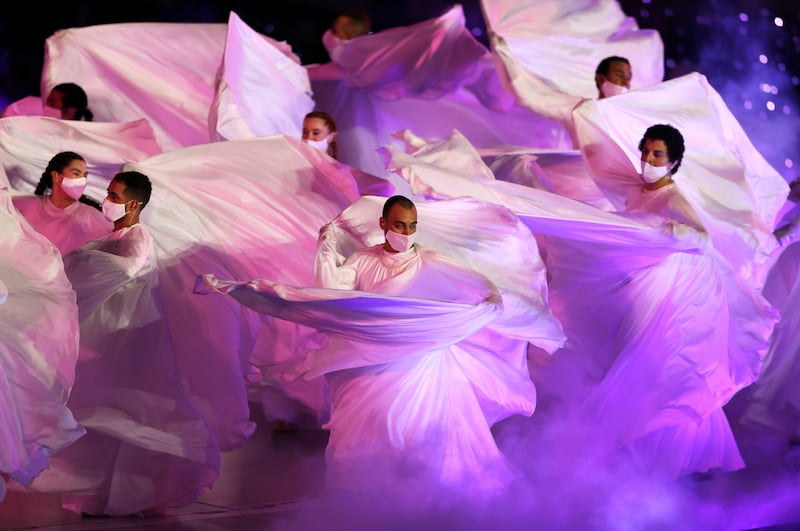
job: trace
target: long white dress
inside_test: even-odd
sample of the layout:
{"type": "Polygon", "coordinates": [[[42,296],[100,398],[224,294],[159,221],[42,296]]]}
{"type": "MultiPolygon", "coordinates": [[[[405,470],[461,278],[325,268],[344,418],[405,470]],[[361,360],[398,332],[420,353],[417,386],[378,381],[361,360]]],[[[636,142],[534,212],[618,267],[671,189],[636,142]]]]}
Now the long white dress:
{"type": "Polygon", "coordinates": [[[198,498],[215,480],[219,471],[219,446],[203,418],[186,397],[163,315],[162,301],[152,237],[143,225],[136,224],[89,243],[64,258],[66,272],[77,294],[81,325],[80,352],[76,369],[76,380],[68,404],[81,424],[87,428],[87,435],[53,460],[51,467],[33,482],[33,490],[61,493],[64,507],[77,512],[113,515],[127,515],[147,510],[186,505],[198,498]]]}
{"type": "MultiPolygon", "coordinates": [[[[85,432],[66,405],[75,377],[75,365],[78,355],[78,311],[74,293],[64,272],[61,257],[54,246],[25,222],[11,205],[8,185],[4,175],[0,172],[0,474],[26,486],[47,466],[52,455],[78,440],[85,432]]],[[[5,494],[5,481],[0,480],[0,501],[5,494]]]]}
{"type": "Polygon", "coordinates": [[[54,244],[63,255],[68,253],[80,247],[89,241],[99,238],[110,233],[114,226],[103,216],[100,211],[95,208],[77,201],[64,208],[58,208],[51,201],[49,195],[39,196],[31,195],[13,197],[13,204],[32,226],[54,244]]]}
{"type": "Polygon", "coordinates": [[[531,415],[535,405],[535,389],[528,376],[525,360],[528,339],[552,352],[563,343],[560,327],[535,293],[543,287],[536,272],[521,267],[535,244],[520,222],[501,208],[465,201],[418,204],[419,216],[431,236],[442,227],[436,220],[479,220],[477,235],[489,234],[480,250],[462,249],[463,256],[473,255],[478,268],[501,270],[492,250],[507,249],[505,288],[498,288],[484,276],[436,252],[417,247],[402,254],[388,254],[378,245],[353,253],[342,267],[341,262],[353,249],[383,237],[376,224],[382,202],[364,197],[324,229],[316,265],[317,279],[335,289],[296,288],[267,281],[230,283],[206,277],[207,283],[253,309],[316,327],[328,333],[328,344],[310,355],[294,372],[307,378],[325,374],[331,403],[329,444],[326,453],[330,486],[358,490],[386,488],[403,498],[424,498],[439,487],[477,495],[498,490],[516,477],[516,472],[499,451],[488,428],[497,421],[514,414],[531,415]]]}

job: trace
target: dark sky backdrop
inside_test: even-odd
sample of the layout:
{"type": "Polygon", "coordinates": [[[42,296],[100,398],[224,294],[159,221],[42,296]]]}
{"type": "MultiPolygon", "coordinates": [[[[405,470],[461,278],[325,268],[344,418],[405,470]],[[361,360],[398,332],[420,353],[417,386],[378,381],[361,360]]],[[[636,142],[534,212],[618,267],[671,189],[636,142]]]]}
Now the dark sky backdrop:
{"type": "MultiPolygon", "coordinates": [[[[800,12],[800,0],[619,0],[623,10],[638,21],[640,27],[658,29],[665,44],[665,70],[667,79],[693,71],[704,73],[740,121],[757,147],[778,170],[788,178],[800,175],[800,12]]],[[[129,2],[102,0],[57,3],[12,0],[4,3],[0,27],[0,106],[28,95],[38,95],[45,39],[59,29],[107,23],[160,21],[167,22],[226,22],[230,11],[235,11],[251,27],[274,38],[288,41],[306,64],[327,61],[327,55],[321,44],[321,36],[338,12],[347,9],[362,9],[370,15],[375,30],[410,24],[439,15],[453,3],[441,0],[408,0],[402,3],[371,0],[298,0],[232,1],[140,0],[129,2]]],[[[462,1],[469,26],[485,44],[485,31],[478,0],[462,1]]]]}

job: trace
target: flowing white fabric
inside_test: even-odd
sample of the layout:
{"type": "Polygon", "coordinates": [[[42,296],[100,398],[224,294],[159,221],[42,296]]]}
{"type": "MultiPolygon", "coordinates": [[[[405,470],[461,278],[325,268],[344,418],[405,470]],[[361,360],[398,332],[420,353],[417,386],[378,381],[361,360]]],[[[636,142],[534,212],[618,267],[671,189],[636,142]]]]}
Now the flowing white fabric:
{"type": "Polygon", "coordinates": [[[22,192],[33,192],[50,160],[58,153],[64,151],[74,151],[85,159],[89,174],[86,195],[100,201],[105,197],[108,183],[125,163],[139,161],[162,151],[147,120],[138,120],[125,123],[107,123],[61,120],[52,118],[20,116],[0,119],[0,161],[15,189],[22,192]]]}
{"type": "Polygon", "coordinates": [[[276,41],[258,33],[244,23],[236,13],[231,12],[228,20],[226,41],[221,74],[216,89],[216,94],[210,110],[209,124],[211,139],[226,140],[283,134],[300,138],[303,117],[314,108],[308,74],[288,44],[276,41]]]}
{"type": "MultiPolygon", "coordinates": [[[[323,230],[316,266],[318,280],[339,289],[296,288],[264,280],[233,283],[206,277],[206,283],[255,310],[319,328],[327,333],[330,341],[324,349],[311,353],[297,371],[307,377],[326,374],[331,404],[330,440],[326,453],[329,483],[359,490],[382,485],[404,491],[411,483],[421,487],[442,486],[480,493],[499,489],[516,475],[497,448],[488,427],[511,414],[532,414],[535,404],[535,390],[527,374],[525,356],[527,339],[553,351],[564,341],[559,326],[539,300],[521,297],[525,291],[544,287],[523,266],[526,251],[536,250],[532,239],[516,218],[499,208],[466,200],[418,204],[421,235],[438,242],[475,221],[464,241],[450,242],[453,248],[463,246],[457,261],[418,246],[402,254],[389,254],[379,245],[349,254],[352,249],[383,238],[377,223],[383,199],[361,198],[323,230]],[[472,263],[501,275],[497,252],[508,252],[506,288],[497,288],[485,277],[464,266],[464,257],[472,256],[472,263]]],[[[405,491],[404,495],[422,496],[420,492],[405,491]]]]}
{"type": "Polygon", "coordinates": [[[189,297],[198,274],[213,273],[222,278],[273,278],[289,284],[309,285],[313,282],[312,267],[319,228],[359,195],[354,180],[348,169],[295,138],[269,137],[216,143],[175,150],[124,167],[147,174],[153,182],[153,196],[142,216],[154,235],[166,319],[179,370],[191,401],[202,413],[224,449],[241,446],[255,427],[249,419],[245,381],[255,364],[264,375],[264,393],[271,387],[287,393],[297,391],[296,401],[313,414],[318,414],[323,406],[320,380],[292,391],[272,369],[292,357],[305,341],[315,341],[316,331],[273,319],[264,319],[236,303],[189,297]]]}
{"type": "Polygon", "coordinates": [[[113,228],[113,224],[107,220],[101,212],[93,207],[76,201],[64,208],[58,208],[52,202],[49,195],[40,196],[29,195],[13,197],[13,204],[30,224],[56,246],[62,255],[66,254],[80,247],[89,241],[99,238],[111,232],[113,228]]]}
{"type": "MultiPolygon", "coordinates": [[[[5,176],[0,171],[0,472],[26,486],[48,465],[51,456],[79,439],[86,432],[76,421],[66,404],[75,376],[75,365],[78,355],[78,312],[73,291],[65,275],[60,255],[54,246],[30,227],[13,208],[5,176]]],[[[5,482],[0,478],[0,501],[5,493],[5,482]]]]}
{"type": "Polygon", "coordinates": [[[639,186],[638,174],[640,166],[639,142],[648,126],[659,123],[670,124],[679,129],[685,139],[686,151],[680,168],[674,179],[681,193],[692,206],[701,222],[712,238],[715,248],[758,290],[763,283],[770,255],[778,244],[772,233],[776,215],[785,202],[788,190],[786,182],[753,146],[719,95],[702,75],[695,73],[613,98],[587,102],[574,113],[583,153],[593,178],[617,209],[625,209],[628,195],[639,186]],[[669,102],[658,106],[653,102],[669,102]]]}
{"type": "Polygon", "coordinates": [[[41,95],[47,95],[56,84],[75,81],[85,89],[95,122],[126,122],[145,118],[154,129],[157,142],[166,150],[209,142],[208,115],[215,91],[215,83],[223,57],[227,28],[224,24],[152,23],[121,23],[59,30],[46,40],[44,65],[41,82],[41,95]]]}
{"type": "Polygon", "coordinates": [[[469,148],[457,134],[451,140],[420,147],[413,156],[386,148],[387,166],[410,181],[415,192],[434,197],[470,196],[509,207],[534,231],[548,234],[546,251],[552,309],[564,324],[569,343],[559,355],[585,376],[579,387],[571,386],[567,395],[587,397],[582,409],[598,422],[597,430],[616,447],[626,447],[649,469],[673,476],[714,467],[733,469],[743,465],[721,406],[736,392],[756,380],[776,316],[767,302],[743,281],[697,223],[697,213],[674,184],[655,192],[632,196],[626,213],[605,212],[543,191],[459,173],[458,164],[445,169],[435,163],[457,148],[463,156],[469,148]]]}
{"type": "Polygon", "coordinates": [[[633,88],[660,82],[663,78],[663,44],[656,30],[640,30],[634,19],[625,15],[615,0],[585,1],[536,0],[523,2],[518,0],[485,1],[481,3],[490,37],[492,51],[503,86],[514,95],[520,105],[534,112],[561,122],[571,131],[570,115],[573,108],[584,100],[598,97],[594,73],[601,60],[609,56],[621,56],[629,59],[633,76],[632,83],[633,88]]]}
{"type": "Polygon", "coordinates": [[[427,138],[444,138],[456,127],[477,146],[510,145],[569,148],[571,142],[563,126],[513,105],[509,94],[501,87],[487,50],[468,33],[461,5],[456,5],[440,17],[407,27],[391,29],[341,42],[330,52],[333,63],[308,67],[317,108],[329,112],[337,122],[340,159],[349,165],[378,176],[390,178],[400,193],[407,191],[405,182],[386,173],[374,149],[391,143],[394,132],[408,128],[427,138]]]}
{"type": "Polygon", "coordinates": [[[163,318],[162,302],[152,238],[144,226],[139,224],[113,232],[64,257],[65,270],[76,292],[81,324],[80,355],[77,363],[75,384],[68,405],[88,431],[84,438],[54,458],[51,468],[39,476],[32,485],[35,490],[61,493],[64,506],[76,512],[113,515],[127,515],[150,509],[180,506],[193,502],[213,483],[219,473],[219,447],[200,413],[192,407],[185,395],[170,343],[168,324],[163,318]]]}

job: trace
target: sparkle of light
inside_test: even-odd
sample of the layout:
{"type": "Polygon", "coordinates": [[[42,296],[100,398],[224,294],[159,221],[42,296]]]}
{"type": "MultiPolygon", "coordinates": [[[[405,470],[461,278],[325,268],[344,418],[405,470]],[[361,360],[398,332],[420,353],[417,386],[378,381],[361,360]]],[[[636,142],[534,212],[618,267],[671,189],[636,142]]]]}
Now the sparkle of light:
{"type": "Polygon", "coordinates": [[[767,109],[770,111],[774,111],[775,109],[775,103],[772,101],[768,101],[766,104],[767,109]]]}
{"type": "Polygon", "coordinates": [[[762,54],[759,55],[759,60],[762,64],[766,64],[768,61],[768,59],[766,55],[762,54]]]}
{"type": "Polygon", "coordinates": [[[745,22],[747,22],[749,19],[748,15],[745,13],[740,13],[739,16],[740,21],[745,22]]]}
{"type": "Polygon", "coordinates": [[[783,27],[783,19],[780,17],[775,17],[774,21],[775,25],[779,27],[783,27]]]}
{"type": "Polygon", "coordinates": [[[792,160],[787,158],[784,162],[786,167],[788,168],[792,168],[793,166],[793,162],[792,160]]]}

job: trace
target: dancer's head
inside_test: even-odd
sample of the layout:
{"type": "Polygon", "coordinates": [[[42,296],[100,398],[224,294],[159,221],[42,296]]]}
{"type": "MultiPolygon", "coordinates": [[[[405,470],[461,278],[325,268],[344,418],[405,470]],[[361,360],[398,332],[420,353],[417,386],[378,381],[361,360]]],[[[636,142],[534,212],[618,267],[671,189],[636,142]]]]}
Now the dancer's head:
{"type": "Polygon", "coordinates": [[[371,25],[369,17],[366,13],[359,11],[347,11],[340,14],[334,21],[331,27],[333,34],[342,41],[349,40],[369,33],[371,25]]]}
{"type": "Polygon", "coordinates": [[[620,94],[630,89],[630,82],[632,78],[631,66],[627,58],[616,56],[605,57],[598,65],[595,74],[595,80],[598,91],[598,96],[600,99],[620,94]]]}
{"type": "Polygon", "coordinates": [[[137,171],[125,171],[115,175],[107,189],[107,196],[103,203],[102,209],[107,218],[115,224],[115,230],[138,223],[140,213],[148,203],[150,199],[152,188],[151,182],[147,176],[137,171]]]}
{"type": "Polygon", "coordinates": [[[61,110],[61,118],[67,120],[79,120],[92,121],[93,117],[92,113],[88,108],[88,99],[85,91],[78,85],[74,83],[63,83],[55,86],[47,97],[46,106],[61,110]]]}
{"type": "Polygon", "coordinates": [[[314,111],[309,113],[304,117],[302,129],[302,140],[306,143],[325,153],[329,153],[334,159],[338,159],[337,128],[336,123],[332,117],[328,113],[321,111],[314,111]]]}
{"type": "Polygon", "coordinates": [[[82,195],[86,185],[88,172],[86,163],[82,156],[69,150],[57,154],[50,160],[38,183],[34,193],[38,195],[44,195],[47,190],[51,190],[57,198],[69,203],[79,199],[82,195]]]}
{"type": "Polygon", "coordinates": [[[380,227],[383,231],[386,238],[384,249],[389,252],[403,252],[409,249],[414,243],[414,238],[417,228],[417,212],[414,203],[404,196],[396,195],[387,199],[383,207],[382,215],[379,221],[380,227]]]}

